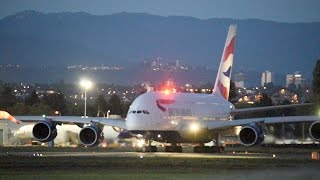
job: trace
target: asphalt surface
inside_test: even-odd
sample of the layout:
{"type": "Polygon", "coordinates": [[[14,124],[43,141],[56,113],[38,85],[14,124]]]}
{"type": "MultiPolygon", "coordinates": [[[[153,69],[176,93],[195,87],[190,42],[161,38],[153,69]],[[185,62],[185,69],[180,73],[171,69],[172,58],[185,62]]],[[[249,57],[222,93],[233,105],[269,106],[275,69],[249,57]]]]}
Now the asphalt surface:
{"type": "Polygon", "coordinates": [[[151,153],[133,152],[97,152],[91,151],[93,152],[6,152],[0,153],[0,156],[30,156],[53,157],[137,157],[141,158],[148,157],[164,157],[187,158],[208,158],[206,159],[215,158],[226,158],[239,159],[243,158],[252,159],[270,159],[274,158],[279,159],[310,159],[310,155],[305,153],[298,154],[293,154],[291,153],[287,154],[281,153],[277,154],[273,153],[261,153],[239,152],[217,153],[210,154],[208,153],[180,153],[158,152],[151,153]]]}
{"type": "Polygon", "coordinates": [[[0,159],[8,161],[3,165],[4,171],[0,172],[0,180],[1,178],[1,172],[4,179],[23,179],[26,177],[37,179],[54,179],[74,177],[84,177],[88,179],[97,178],[105,178],[104,174],[111,179],[168,179],[168,177],[172,177],[171,179],[266,179],[318,179],[319,161],[310,162],[310,153],[302,152],[281,152],[277,153],[265,152],[253,152],[247,151],[216,153],[211,154],[199,153],[174,153],[160,152],[152,153],[130,152],[97,152],[93,151],[81,152],[45,152],[41,151],[29,152],[2,152],[0,154],[0,159]],[[76,168],[70,165],[65,168],[64,163],[83,163],[84,165],[75,164],[76,168]],[[146,161],[139,161],[146,158],[154,163],[145,163],[146,161]],[[283,162],[292,162],[294,159],[294,165],[286,164],[281,164],[283,162]],[[163,162],[171,158],[176,160],[167,163],[163,162]],[[83,158],[79,161],[75,161],[79,157],[84,157],[85,162],[82,162],[83,158]],[[266,162],[266,165],[255,164],[255,162],[261,163],[266,162]],[[242,162],[242,158],[248,165],[236,162],[242,162]],[[279,163],[282,165],[275,166],[271,163],[279,163]],[[61,162],[57,164],[54,157],[61,162]],[[134,163],[145,162],[141,165],[134,163]],[[98,169],[101,165],[103,170],[98,169]],[[25,158],[27,157],[38,157],[36,158],[25,158]],[[24,159],[28,161],[25,165],[24,159]],[[115,162],[114,159],[121,159],[115,162]],[[184,163],[187,170],[183,167],[184,163]],[[97,161],[98,166],[94,164],[97,161]],[[202,168],[206,166],[211,168],[202,168]],[[51,172],[53,168],[55,173],[51,172]],[[192,164],[196,161],[196,165],[192,164]],[[85,163],[93,163],[91,165],[85,163]],[[157,163],[160,163],[159,168],[157,163]],[[17,164],[17,167],[12,166],[17,164]],[[105,160],[111,160],[110,162],[105,160]],[[93,172],[92,174],[87,172],[93,172]]]}

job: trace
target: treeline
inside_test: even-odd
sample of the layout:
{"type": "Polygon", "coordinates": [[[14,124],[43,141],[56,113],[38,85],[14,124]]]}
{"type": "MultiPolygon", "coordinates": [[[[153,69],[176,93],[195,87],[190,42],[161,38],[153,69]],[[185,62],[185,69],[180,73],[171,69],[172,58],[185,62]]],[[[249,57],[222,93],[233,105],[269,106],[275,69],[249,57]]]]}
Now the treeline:
{"type": "MultiPolygon", "coordinates": [[[[35,90],[32,91],[27,97],[23,98],[19,98],[15,96],[13,91],[11,87],[5,85],[0,88],[0,110],[4,110],[14,115],[65,115],[82,116],[84,113],[84,101],[74,102],[67,101],[64,95],[59,90],[53,93],[48,94],[44,94],[43,98],[39,98],[35,90]]],[[[101,116],[109,114],[116,114],[125,117],[131,102],[126,102],[122,101],[115,93],[107,100],[103,95],[99,95],[95,101],[87,101],[87,116],[95,116],[99,115],[101,116]]]]}
{"type": "MultiPolygon", "coordinates": [[[[236,115],[234,118],[237,119],[249,118],[268,117],[284,116],[311,115],[314,113],[314,106],[310,105],[311,106],[299,107],[294,107],[283,109],[272,110],[255,112],[250,112],[243,114],[236,115]]],[[[272,106],[273,106],[272,100],[270,96],[266,94],[262,94],[258,101],[257,102],[253,104],[249,104],[245,102],[240,102],[235,104],[236,109],[249,108],[272,106]]],[[[287,105],[291,104],[291,102],[287,100],[285,100],[279,105],[287,105]]]]}

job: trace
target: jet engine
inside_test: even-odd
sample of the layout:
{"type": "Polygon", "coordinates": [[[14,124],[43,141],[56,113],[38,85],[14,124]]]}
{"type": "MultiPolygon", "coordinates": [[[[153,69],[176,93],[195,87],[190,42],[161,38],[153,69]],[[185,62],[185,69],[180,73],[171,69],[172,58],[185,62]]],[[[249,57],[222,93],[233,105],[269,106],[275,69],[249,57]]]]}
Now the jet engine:
{"type": "Polygon", "coordinates": [[[43,121],[34,125],[32,132],[34,138],[41,142],[47,142],[52,140],[56,138],[57,134],[56,124],[54,122],[50,121],[43,121]]]}
{"type": "Polygon", "coordinates": [[[246,126],[242,128],[239,133],[239,139],[242,144],[246,146],[250,146],[254,145],[259,144],[264,140],[264,134],[262,129],[256,126],[246,126]]]}
{"type": "Polygon", "coordinates": [[[320,121],[316,121],[318,122],[314,122],[310,125],[309,132],[310,135],[314,140],[319,141],[320,141],[320,121]]]}
{"type": "Polygon", "coordinates": [[[92,124],[90,125],[85,127],[80,130],[79,135],[79,139],[82,145],[90,147],[97,145],[104,139],[104,134],[103,136],[102,128],[101,128],[94,124],[92,124]]]}

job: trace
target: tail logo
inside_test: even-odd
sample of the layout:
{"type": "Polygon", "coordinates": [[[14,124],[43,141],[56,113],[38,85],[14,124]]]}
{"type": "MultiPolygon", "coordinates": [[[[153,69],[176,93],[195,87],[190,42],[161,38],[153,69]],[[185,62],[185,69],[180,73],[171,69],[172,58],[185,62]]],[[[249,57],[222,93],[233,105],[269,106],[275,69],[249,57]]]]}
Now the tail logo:
{"type": "Polygon", "coordinates": [[[226,72],[223,72],[224,75],[229,78],[231,73],[231,65],[226,72]]]}

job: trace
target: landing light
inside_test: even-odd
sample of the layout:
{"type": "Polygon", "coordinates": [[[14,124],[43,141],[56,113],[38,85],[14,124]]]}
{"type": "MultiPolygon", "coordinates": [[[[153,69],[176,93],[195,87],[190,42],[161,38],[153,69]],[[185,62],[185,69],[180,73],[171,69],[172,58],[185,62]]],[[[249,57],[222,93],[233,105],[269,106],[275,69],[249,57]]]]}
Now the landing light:
{"type": "Polygon", "coordinates": [[[144,139],[138,139],[137,142],[137,146],[141,148],[142,147],[146,144],[145,143],[144,139]]]}
{"type": "Polygon", "coordinates": [[[192,132],[196,132],[200,129],[199,124],[195,123],[193,123],[190,125],[190,129],[192,132]]]}
{"type": "Polygon", "coordinates": [[[177,122],[172,120],[170,123],[173,125],[177,125],[177,122]]]}

